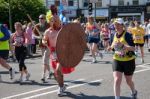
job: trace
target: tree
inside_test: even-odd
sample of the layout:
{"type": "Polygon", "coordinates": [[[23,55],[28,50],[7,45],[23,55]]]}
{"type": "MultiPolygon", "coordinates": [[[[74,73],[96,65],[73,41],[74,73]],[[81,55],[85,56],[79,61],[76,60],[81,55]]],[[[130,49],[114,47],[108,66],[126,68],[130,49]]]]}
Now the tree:
{"type": "Polygon", "coordinates": [[[0,0],[0,11],[1,15],[0,18],[0,22],[4,23],[9,24],[9,5],[11,10],[12,22],[13,24],[18,21],[21,22],[28,21],[29,23],[29,20],[27,16],[28,13],[32,18],[33,20],[37,21],[39,15],[41,14],[45,14],[47,10],[42,1],[43,0],[10,0],[10,2],[9,4],[9,0],[0,0]]]}

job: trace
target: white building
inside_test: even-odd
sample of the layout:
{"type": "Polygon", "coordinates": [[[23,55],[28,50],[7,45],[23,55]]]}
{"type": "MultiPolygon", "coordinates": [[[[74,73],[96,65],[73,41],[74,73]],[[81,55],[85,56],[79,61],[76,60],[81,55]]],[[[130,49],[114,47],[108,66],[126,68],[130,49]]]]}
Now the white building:
{"type": "MultiPolygon", "coordinates": [[[[65,7],[66,13],[67,11],[67,16],[73,18],[73,17],[86,16],[88,15],[88,5],[89,1],[96,1],[96,6],[95,8],[95,3],[93,3],[93,9],[92,14],[94,17],[95,15],[97,19],[103,19],[105,20],[116,17],[130,17],[135,18],[133,17],[141,18],[141,19],[149,15],[146,12],[148,8],[147,6],[146,6],[149,1],[150,3],[150,0],[64,0],[68,4],[65,7]],[[78,12],[77,10],[78,8],[78,12]],[[96,7],[96,10],[95,9],[96,7]],[[96,12],[96,15],[95,13],[96,12]]],[[[45,0],[46,5],[49,9],[49,7],[51,4],[55,4],[59,6],[59,0],[45,0]]],[[[150,6],[148,11],[150,12],[150,6]]]]}

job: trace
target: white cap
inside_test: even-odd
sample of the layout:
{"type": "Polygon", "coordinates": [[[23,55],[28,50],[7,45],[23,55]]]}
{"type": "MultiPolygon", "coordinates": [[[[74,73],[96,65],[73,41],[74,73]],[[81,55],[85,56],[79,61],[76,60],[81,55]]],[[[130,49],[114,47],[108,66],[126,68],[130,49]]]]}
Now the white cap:
{"type": "Polygon", "coordinates": [[[114,23],[124,24],[124,20],[121,18],[117,18],[114,23]]]}

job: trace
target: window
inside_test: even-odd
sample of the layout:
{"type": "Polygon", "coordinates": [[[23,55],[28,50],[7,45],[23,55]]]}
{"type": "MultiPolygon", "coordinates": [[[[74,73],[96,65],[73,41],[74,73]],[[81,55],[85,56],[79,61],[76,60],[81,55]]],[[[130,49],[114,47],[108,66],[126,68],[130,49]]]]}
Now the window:
{"type": "Polygon", "coordinates": [[[70,6],[74,6],[74,1],[72,0],[68,0],[68,5],[70,6]]]}
{"type": "Polygon", "coordinates": [[[124,0],[118,0],[118,5],[120,6],[124,6],[124,0]]]}
{"type": "Polygon", "coordinates": [[[98,3],[97,1],[96,6],[97,8],[102,7],[102,0],[98,0],[98,3]]]}
{"type": "Polygon", "coordinates": [[[60,1],[59,0],[55,0],[55,4],[56,6],[60,6],[60,1]]]}
{"type": "Polygon", "coordinates": [[[147,6],[146,11],[147,9],[147,13],[150,13],[150,6],[147,6]]]}
{"type": "Polygon", "coordinates": [[[133,0],[133,5],[139,5],[139,0],[133,0]]]}
{"type": "Polygon", "coordinates": [[[83,0],[83,7],[88,7],[88,0],[83,0]]]}

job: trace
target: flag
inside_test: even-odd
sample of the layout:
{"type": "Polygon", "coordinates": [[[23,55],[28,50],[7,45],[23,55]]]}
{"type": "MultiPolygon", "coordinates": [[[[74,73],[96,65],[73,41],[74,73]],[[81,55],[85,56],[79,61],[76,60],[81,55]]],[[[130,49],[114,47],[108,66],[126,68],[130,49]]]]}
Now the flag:
{"type": "Polygon", "coordinates": [[[61,14],[64,9],[64,4],[63,6],[62,0],[60,0],[59,13],[61,14]]]}

